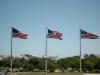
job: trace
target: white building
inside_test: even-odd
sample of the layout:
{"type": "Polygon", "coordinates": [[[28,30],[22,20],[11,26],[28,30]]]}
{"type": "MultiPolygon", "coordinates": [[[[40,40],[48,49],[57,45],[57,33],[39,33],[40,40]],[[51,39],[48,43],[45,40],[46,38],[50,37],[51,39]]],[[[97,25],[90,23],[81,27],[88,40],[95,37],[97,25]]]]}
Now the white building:
{"type": "Polygon", "coordinates": [[[3,60],[4,58],[4,56],[2,55],[0,55],[0,60],[3,60]]]}

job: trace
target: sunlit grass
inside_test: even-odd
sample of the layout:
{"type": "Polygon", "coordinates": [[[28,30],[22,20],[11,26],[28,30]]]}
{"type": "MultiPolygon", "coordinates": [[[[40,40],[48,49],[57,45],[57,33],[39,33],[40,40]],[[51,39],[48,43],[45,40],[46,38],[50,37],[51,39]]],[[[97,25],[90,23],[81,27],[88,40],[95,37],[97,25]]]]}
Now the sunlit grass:
{"type": "MultiPolygon", "coordinates": [[[[45,73],[43,72],[25,72],[21,73],[13,73],[13,75],[45,75],[45,73]]],[[[48,73],[48,75],[84,75],[81,73],[73,73],[70,72],[66,73],[48,73]]]]}

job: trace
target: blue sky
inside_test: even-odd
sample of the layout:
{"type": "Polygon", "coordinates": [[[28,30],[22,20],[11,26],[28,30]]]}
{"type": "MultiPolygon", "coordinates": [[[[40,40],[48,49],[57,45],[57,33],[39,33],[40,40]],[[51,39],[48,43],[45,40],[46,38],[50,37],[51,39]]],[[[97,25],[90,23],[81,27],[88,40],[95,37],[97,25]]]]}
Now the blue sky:
{"type": "MultiPolygon", "coordinates": [[[[48,39],[48,56],[52,56],[65,57],[79,55],[79,27],[83,28],[82,29],[92,33],[96,34],[100,36],[100,0],[0,0],[0,54],[4,54],[6,55],[10,54],[10,49],[11,49],[10,45],[11,37],[11,26],[15,27],[15,28],[28,33],[28,39],[26,40],[21,39],[17,38],[13,38],[13,55],[15,56],[19,56],[26,53],[38,56],[43,56],[45,53],[45,35],[46,29],[45,31],[46,26],[46,24],[49,29],[58,31],[63,33],[63,40],[48,39]]],[[[82,39],[82,54],[89,54],[93,53],[96,54],[100,54],[100,39],[92,40],[86,39],[82,39]]]]}

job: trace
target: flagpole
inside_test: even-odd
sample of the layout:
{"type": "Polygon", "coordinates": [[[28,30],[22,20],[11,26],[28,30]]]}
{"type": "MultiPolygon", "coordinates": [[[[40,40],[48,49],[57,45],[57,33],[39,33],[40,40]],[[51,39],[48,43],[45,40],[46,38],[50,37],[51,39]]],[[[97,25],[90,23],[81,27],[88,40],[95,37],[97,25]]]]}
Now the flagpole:
{"type": "Polygon", "coordinates": [[[11,28],[11,75],[12,75],[12,26],[11,28]]]}
{"type": "Polygon", "coordinates": [[[79,34],[80,39],[79,43],[80,41],[80,73],[81,71],[81,28],[79,26],[80,36],[79,34]]]}
{"type": "Polygon", "coordinates": [[[45,62],[45,75],[47,75],[47,26],[46,29],[46,42],[45,53],[45,59],[46,57],[45,62]]]}

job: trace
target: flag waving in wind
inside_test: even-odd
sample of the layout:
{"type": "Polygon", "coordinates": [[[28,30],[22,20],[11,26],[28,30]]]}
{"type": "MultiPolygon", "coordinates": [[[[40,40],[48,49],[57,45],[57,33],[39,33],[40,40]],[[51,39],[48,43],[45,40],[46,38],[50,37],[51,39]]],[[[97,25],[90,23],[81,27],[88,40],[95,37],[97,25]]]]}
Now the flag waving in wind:
{"type": "Polygon", "coordinates": [[[12,37],[15,38],[27,39],[27,36],[28,34],[24,32],[18,30],[14,28],[12,28],[12,37]]]}
{"type": "Polygon", "coordinates": [[[62,38],[61,38],[63,34],[57,31],[53,31],[49,29],[48,30],[47,38],[52,38],[62,40],[62,38]]]}
{"type": "Polygon", "coordinates": [[[83,30],[81,30],[81,37],[80,35],[81,39],[98,39],[100,37],[96,35],[85,31],[83,30]]]}

